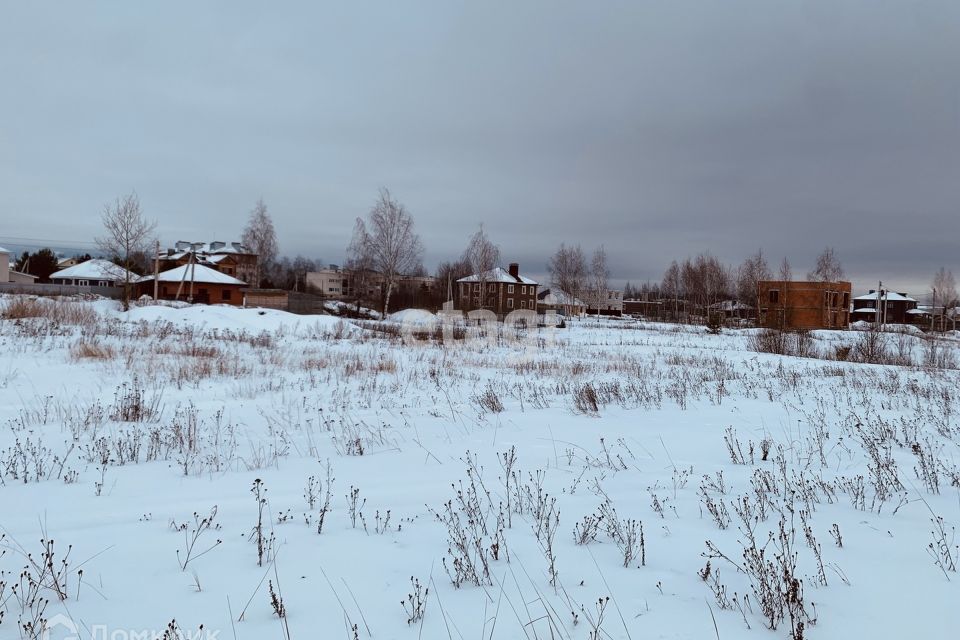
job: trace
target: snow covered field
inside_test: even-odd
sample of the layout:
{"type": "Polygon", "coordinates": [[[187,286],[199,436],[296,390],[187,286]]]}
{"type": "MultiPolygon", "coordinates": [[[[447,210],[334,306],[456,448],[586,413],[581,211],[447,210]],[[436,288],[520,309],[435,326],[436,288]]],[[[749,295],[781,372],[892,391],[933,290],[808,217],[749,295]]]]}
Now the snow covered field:
{"type": "MultiPolygon", "coordinates": [[[[407,638],[480,639],[497,638],[953,638],[960,627],[960,550],[953,530],[960,522],[960,375],[953,369],[879,365],[755,353],[748,330],[707,335],[702,328],[587,319],[564,329],[523,334],[516,339],[462,334],[454,340],[401,341],[394,324],[356,326],[337,319],[222,307],[141,306],[124,315],[112,302],[29,301],[0,297],[0,638],[407,638]]],[[[833,355],[864,340],[859,331],[813,334],[813,348],[833,355]]],[[[921,363],[931,347],[921,335],[891,336],[890,352],[921,363]]],[[[955,362],[956,340],[937,344],[943,363],[955,362]]]]}

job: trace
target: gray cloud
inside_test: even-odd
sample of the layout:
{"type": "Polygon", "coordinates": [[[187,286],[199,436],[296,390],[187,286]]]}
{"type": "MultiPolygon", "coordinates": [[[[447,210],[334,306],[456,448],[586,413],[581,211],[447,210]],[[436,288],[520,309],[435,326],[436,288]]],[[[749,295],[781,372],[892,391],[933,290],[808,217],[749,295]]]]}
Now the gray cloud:
{"type": "Polygon", "coordinates": [[[918,291],[941,263],[960,271],[953,239],[960,231],[960,5],[952,1],[688,2],[544,2],[296,4],[280,7],[259,3],[63,4],[54,11],[31,2],[0,9],[0,74],[5,80],[0,115],[0,206],[5,224],[0,234],[22,237],[89,238],[97,233],[101,204],[134,187],[168,243],[179,238],[236,238],[255,199],[263,195],[274,215],[283,251],[340,260],[355,217],[366,212],[379,185],[386,185],[414,212],[432,264],[460,253],[468,235],[482,222],[504,251],[537,275],[558,243],[606,244],[618,280],[658,279],[670,260],[708,250],[733,264],[761,246],[775,263],[785,254],[801,274],[825,245],[834,245],[858,287],[880,279],[918,291]]]}

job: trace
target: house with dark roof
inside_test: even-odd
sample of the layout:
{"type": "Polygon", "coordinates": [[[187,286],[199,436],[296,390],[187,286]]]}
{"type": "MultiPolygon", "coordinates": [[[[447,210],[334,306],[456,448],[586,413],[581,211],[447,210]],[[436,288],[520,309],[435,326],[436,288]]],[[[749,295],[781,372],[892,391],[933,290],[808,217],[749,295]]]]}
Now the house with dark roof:
{"type": "Polygon", "coordinates": [[[499,266],[487,272],[471,275],[457,280],[454,296],[455,308],[465,312],[482,309],[491,311],[501,318],[516,310],[529,310],[535,313],[537,308],[537,291],[538,283],[533,279],[520,275],[518,263],[511,263],[506,271],[499,266]]]}
{"type": "Polygon", "coordinates": [[[851,315],[853,321],[879,322],[881,324],[908,324],[914,322],[917,313],[918,301],[905,293],[883,290],[871,290],[866,294],[853,298],[853,309],[851,315]]]}

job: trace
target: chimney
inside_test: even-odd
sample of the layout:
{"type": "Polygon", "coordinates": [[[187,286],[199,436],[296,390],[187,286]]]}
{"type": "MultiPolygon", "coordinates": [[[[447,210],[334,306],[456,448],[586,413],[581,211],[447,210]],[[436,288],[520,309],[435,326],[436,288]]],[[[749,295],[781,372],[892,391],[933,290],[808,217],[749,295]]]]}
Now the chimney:
{"type": "Polygon", "coordinates": [[[519,279],[519,263],[509,263],[509,274],[513,277],[519,279]]]}

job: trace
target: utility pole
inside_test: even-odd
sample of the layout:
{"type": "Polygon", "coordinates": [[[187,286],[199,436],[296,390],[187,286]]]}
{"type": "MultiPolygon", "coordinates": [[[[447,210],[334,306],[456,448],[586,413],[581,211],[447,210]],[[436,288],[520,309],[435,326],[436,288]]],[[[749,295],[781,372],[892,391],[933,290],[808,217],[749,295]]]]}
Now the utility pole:
{"type": "Polygon", "coordinates": [[[881,313],[880,309],[881,303],[882,281],[878,281],[877,295],[876,299],[875,318],[875,324],[878,329],[880,327],[881,313]]]}
{"type": "Polygon", "coordinates": [[[935,329],[936,303],[936,288],[932,288],[932,293],[931,316],[931,320],[930,329],[932,333],[935,329]]]}
{"type": "Polygon", "coordinates": [[[158,239],[156,242],[155,266],[154,279],[154,293],[153,297],[155,302],[158,299],[159,283],[158,284],[159,267],[159,262],[160,244],[158,239]]]}

